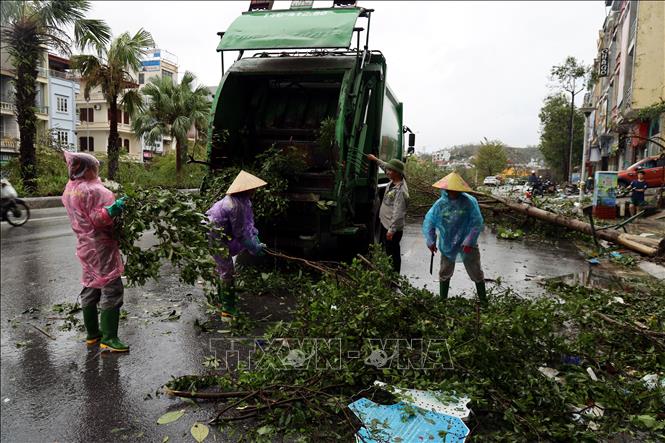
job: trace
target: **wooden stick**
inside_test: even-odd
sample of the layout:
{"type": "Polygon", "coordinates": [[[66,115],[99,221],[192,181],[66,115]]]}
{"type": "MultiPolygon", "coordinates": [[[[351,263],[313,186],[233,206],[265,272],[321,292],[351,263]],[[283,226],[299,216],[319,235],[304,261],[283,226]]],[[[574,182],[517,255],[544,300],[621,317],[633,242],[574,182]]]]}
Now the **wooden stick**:
{"type": "Polygon", "coordinates": [[[57,339],[42,329],[33,324],[29,324],[38,331],[52,340],[56,340],[57,339]]]}
{"type": "Polygon", "coordinates": [[[209,399],[216,399],[235,398],[243,396],[248,394],[248,391],[228,392],[201,392],[179,391],[169,389],[165,387],[164,390],[167,395],[178,397],[186,398],[209,399]]]}
{"type": "Polygon", "coordinates": [[[606,315],[596,311],[594,311],[593,314],[610,323],[625,329],[645,335],[649,336],[652,338],[661,337],[665,337],[665,332],[652,331],[648,329],[641,328],[629,325],[614,319],[606,315]]]}

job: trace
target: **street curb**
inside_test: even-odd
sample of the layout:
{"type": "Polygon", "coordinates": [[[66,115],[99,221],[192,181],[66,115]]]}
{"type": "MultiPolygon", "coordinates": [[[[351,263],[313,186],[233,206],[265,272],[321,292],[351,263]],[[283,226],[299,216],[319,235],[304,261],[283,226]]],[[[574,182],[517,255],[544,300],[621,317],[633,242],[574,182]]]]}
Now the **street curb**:
{"type": "MultiPolygon", "coordinates": [[[[29,209],[42,209],[60,207],[64,207],[60,196],[50,196],[46,197],[34,197],[24,198],[20,199],[25,202],[29,209]]],[[[179,191],[190,194],[198,193],[199,189],[183,189],[179,191]]]]}

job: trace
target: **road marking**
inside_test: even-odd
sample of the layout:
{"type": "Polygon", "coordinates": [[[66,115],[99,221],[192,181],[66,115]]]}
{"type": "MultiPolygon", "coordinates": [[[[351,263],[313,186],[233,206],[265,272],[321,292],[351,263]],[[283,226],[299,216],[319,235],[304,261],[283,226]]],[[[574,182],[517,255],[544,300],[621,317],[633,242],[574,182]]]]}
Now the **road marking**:
{"type": "MultiPolygon", "coordinates": [[[[66,215],[63,216],[54,216],[50,217],[34,218],[29,219],[28,222],[34,222],[44,220],[50,220],[65,219],[69,217],[66,215]]],[[[4,221],[1,223],[5,224],[5,223],[9,224],[8,223],[4,221]]]]}

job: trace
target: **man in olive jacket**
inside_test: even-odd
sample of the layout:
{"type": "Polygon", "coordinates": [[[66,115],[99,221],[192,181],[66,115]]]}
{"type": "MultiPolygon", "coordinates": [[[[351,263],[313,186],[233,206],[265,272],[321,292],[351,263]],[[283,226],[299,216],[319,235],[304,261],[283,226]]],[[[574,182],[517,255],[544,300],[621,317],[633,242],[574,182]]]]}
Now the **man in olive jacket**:
{"type": "Polygon", "coordinates": [[[394,270],[399,273],[401,269],[401,259],[400,242],[402,237],[406,219],[406,215],[409,197],[408,188],[405,179],[405,167],[403,162],[397,159],[393,159],[388,162],[385,162],[370,154],[366,157],[370,160],[377,162],[380,167],[385,170],[390,180],[390,183],[384,194],[379,214],[381,225],[381,241],[389,257],[391,257],[394,270]]]}

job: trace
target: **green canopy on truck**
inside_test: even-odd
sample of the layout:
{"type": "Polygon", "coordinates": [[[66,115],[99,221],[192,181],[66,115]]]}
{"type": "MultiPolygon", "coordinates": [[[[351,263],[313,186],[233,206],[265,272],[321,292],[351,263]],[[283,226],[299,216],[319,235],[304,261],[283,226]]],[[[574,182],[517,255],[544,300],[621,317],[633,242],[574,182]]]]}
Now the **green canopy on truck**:
{"type": "Polygon", "coordinates": [[[224,34],[217,49],[218,51],[231,50],[295,49],[312,48],[349,48],[356,21],[361,12],[361,8],[339,8],[331,9],[256,11],[246,12],[235,20],[224,34]]]}

